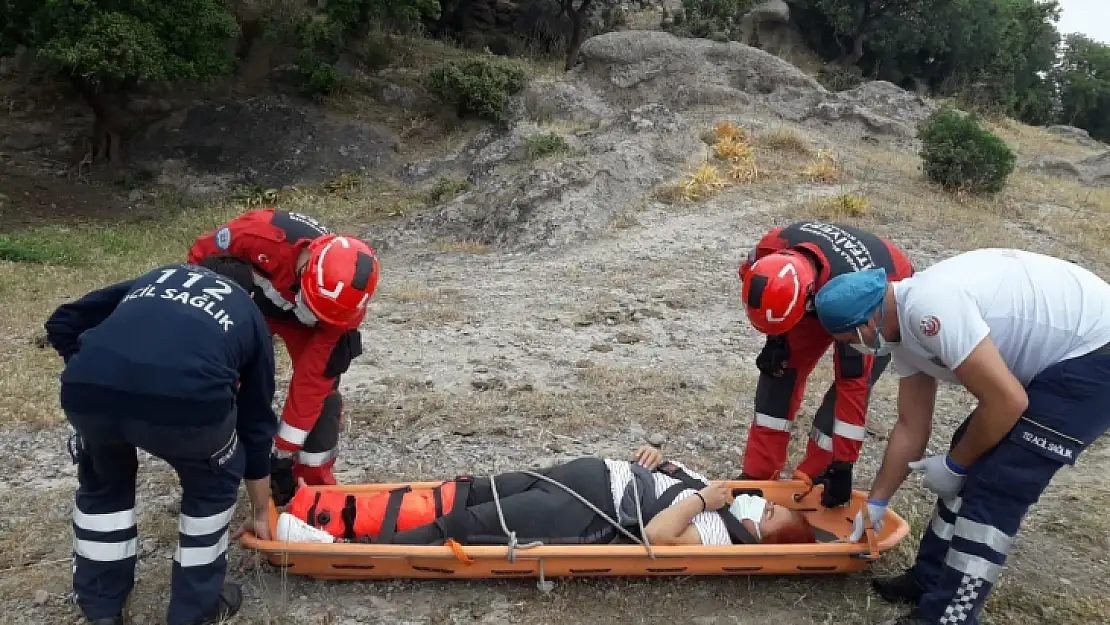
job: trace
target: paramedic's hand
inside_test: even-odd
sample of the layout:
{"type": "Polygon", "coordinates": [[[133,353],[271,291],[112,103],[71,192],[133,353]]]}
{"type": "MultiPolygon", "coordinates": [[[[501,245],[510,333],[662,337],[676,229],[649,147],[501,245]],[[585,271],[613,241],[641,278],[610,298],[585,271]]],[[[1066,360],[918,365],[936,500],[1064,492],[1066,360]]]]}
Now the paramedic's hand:
{"type": "Polygon", "coordinates": [[[245,532],[249,530],[260,540],[268,541],[272,539],[269,520],[269,510],[267,509],[263,512],[256,514],[239,528],[232,537],[232,540],[237,540],[243,536],[245,532]]]}
{"type": "Polygon", "coordinates": [[[912,471],[924,473],[923,485],[943,500],[948,501],[956,497],[962,488],[966,477],[966,470],[953,462],[947,455],[936,455],[914,462],[910,462],[908,466],[912,471]]]}
{"type": "Polygon", "coordinates": [[[661,451],[656,447],[649,445],[643,445],[635,452],[633,460],[646,469],[653,470],[663,461],[663,456],[661,451]]]}
{"type": "MultiPolygon", "coordinates": [[[[877,532],[883,527],[883,518],[888,506],[888,502],[884,500],[880,500],[868,499],[866,503],[866,510],[871,523],[872,528],[877,532]]],[[[863,537],[866,527],[863,508],[856,515],[853,526],[853,531],[848,542],[857,542],[863,537]]]]}
{"type": "Polygon", "coordinates": [[[731,490],[727,482],[711,482],[708,486],[700,491],[700,493],[706,504],[706,511],[712,511],[719,510],[729,503],[728,499],[731,490]]]}

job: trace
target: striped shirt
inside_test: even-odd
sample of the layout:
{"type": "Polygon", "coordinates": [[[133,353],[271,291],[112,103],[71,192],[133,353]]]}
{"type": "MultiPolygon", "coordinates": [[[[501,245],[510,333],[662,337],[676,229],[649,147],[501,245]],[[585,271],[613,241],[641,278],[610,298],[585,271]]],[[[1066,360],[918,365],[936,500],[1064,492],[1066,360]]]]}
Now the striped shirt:
{"type": "MultiPolygon", "coordinates": [[[[725,524],[718,513],[714,511],[705,511],[694,516],[692,521],[705,545],[731,545],[732,542],[725,524]]],[[[615,509],[620,509],[625,490],[633,477],[630,461],[617,461],[605,459],[609,471],[611,488],[615,509]]],[[[666,490],[681,481],[660,472],[653,472],[656,497],[660,497],[666,490]]],[[[671,504],[672,506],[688,497],[695,496],[696,491],[692,488],[681,491],[671,504]]],[[[671,460],[670,462],[686,471],[693,478],[709,483],[705,477],[689,469],[678,462],[671,460]]]]}

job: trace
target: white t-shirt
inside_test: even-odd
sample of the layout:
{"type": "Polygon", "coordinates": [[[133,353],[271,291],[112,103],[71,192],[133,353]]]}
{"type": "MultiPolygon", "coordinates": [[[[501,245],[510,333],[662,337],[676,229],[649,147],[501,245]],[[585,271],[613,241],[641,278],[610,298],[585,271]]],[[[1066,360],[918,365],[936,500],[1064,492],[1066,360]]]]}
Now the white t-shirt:
{"type": "Polygon", "coordinates": [[[1010,371],[1024,386],[1049,365],[1091,352],[1110,341],[1110,286],[1090,271],[1067,261],[1027,251],[1008,249],[983,249],[964,253],[942,261],[893,285],[901,331],[901,345],[892,352],[892,366],[899,378],[923,372],[939,380],[958,383],[953,371],[989,333],[1010,371]]]}
{"type": "MultiPolygon", "coordinates": [[[[717,511],[706,511],[696,514],[692,521],[705,545],[731,545],[732,542],[724,522],[717,511]]],[[[605,462],[609,470],[611,487],[615,509],[620,509],[626,487],[633,478],[631,466],[628,461],[607,460],[605,462]]],[[[661,496],[666,490],[681,481],[662,473],[653,472],[656,498],[661,496]]],[[[673,506],[687,497],[695,496],[695,489],[686,489],[679,493],[671,504],[673,506]]],[[[671,462],[685,470],[691,477],[709,483],[706,478],[687,468],[680,463],[672,460],[671,462]]]]}

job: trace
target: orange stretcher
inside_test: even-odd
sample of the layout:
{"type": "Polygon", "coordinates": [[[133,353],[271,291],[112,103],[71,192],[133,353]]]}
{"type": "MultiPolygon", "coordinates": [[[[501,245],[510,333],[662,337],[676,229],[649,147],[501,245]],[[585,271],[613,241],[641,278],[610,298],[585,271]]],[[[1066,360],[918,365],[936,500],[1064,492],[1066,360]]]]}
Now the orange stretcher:
{"type": "MultiPolygon", "coordinates": [[[[813,487],[808,480],[729,481],[731,488],[748,490],[759,489],[767,500],[804,512],[819,534],[817,544],[698,546],[652,546],[650,550],[639,544],[591,545],[544,545],[512,549],[505,545],[460,545],[450,541],[445,545],[427,546],[342,543],[301,543],[261,539],[247,531],[240,540],[242,545],[266,555],[270,563],[294,575],[327,580],[413,579],[538,578],[543,586],[545,578],[611,576],[694,576],[846,574],[861,571],[902,540],[909,532],[908,522],[889,509],[878,533],[868,525],[863,538],[853,544],[849,541],[856,512],[865,505],[866,493],[855,491],[850,505],[832,510],[820,506],[821,486],[813,487]]],[[[314,490],[336,490],[351,494],[370,494],[408,485],[414,490],[438,486],[439,481],[403,483],[304,487],[314,490]]],[[[278,512],[271,501],[271,532],[275,537],[278,512]]]]}

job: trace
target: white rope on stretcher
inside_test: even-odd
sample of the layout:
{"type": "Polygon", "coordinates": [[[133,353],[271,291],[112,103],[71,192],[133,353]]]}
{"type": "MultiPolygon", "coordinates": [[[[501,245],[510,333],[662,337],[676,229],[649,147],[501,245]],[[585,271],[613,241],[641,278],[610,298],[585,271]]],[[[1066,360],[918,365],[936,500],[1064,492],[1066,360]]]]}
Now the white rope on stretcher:
{"type": "MultiPolygon", "coordinates": [[[[640,533],[644,540],[639,539],[593,504],[569,487],[547,476],[528,470],[520,471],[532,477],[554,484],[569,494],[573,496],[599,516],[605,520],[628,538],[638,544],[645,546],[650,558],[655,559],[655,554],[647,538],[643,522],[642,513],[636,480],[633,477],[633,490],[637,511],[637,519],[640,533]]],[[[503,514],[499,497],[495,483],[495,476],[490,476],[492,494],[501,525],[503,531],[509,539],[508,557],[510,562],[515,562],[515,550],[518,546],[515,532],[508,529],[503,514]]],[[[537,541],[518,547],[524,549],[543,545],[542,541],[537,541]]]]}

